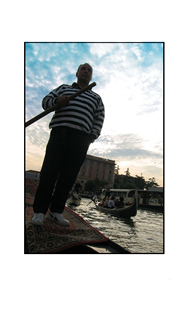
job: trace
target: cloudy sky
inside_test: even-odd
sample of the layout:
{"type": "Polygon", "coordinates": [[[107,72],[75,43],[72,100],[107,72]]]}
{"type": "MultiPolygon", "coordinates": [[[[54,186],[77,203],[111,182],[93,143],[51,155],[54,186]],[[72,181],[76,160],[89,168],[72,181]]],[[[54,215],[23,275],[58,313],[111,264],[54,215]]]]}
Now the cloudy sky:
{"type": "MultiPolygon", "coordinates": [[[[119,166],[121,175],[129,168],[130,174],[133,176],[142,174],[146,181],[153,176],[159,185],[163,187],[163,43],[144,43],[25,43],[25,111],[26,121],[43,111],[41,104],[42,98],[53,89],[64,83],[70,84],[77,80],[75,74],[79,64],[87,62],[93,67],[93,80],[97,85],[92,89],[101,96],[105,107],[105,120],[101,135],[96,142],[90,145],[88,154],[114,160],[119,166]]],[[[28,127],[25,132],[26,142],[26,169],[40,170],[45,152],[45,148],[48,141],[50,131],[48,125],[53,114],[51,113],[28,127]]]]}

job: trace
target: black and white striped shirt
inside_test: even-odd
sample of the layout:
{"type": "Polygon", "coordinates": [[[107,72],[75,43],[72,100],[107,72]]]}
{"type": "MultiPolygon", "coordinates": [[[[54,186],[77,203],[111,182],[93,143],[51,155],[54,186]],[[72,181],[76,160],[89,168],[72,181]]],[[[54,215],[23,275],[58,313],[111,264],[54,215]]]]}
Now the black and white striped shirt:
{"type": "MultiPolygon", "coordinates": [[[[80,130],[93,135],[96,140],[100,134],[105,116],[104,111],[104,106],[101,97],[96,93],[91,90],[88,90],[83,93],[75,98],[75,99],[70,101],[70,105],[63,107],[58,108],[55,112],[49,124],[49,128],[52,128],[60,126],[64,126],[80,130]]],[[[80,88],[76,82],[71,85],[64,84],[55,89],[48,94],[42,101],[42,106],[44,110],[45,110],[55,105],[58,97],[62,95],[70,96],[80,90],[80,88]]]]}

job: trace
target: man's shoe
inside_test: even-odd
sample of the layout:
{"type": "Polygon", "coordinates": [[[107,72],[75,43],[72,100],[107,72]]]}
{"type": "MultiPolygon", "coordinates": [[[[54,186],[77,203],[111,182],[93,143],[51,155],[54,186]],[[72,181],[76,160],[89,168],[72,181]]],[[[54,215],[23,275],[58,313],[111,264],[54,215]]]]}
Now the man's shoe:
{"type": "Polygon", "coordinates": [[[42,213],[35,213],[32,219],[31,218],[31,223],[34,225],[43,225],[44,219],[44,214],[42,213]]]}
{"type": "Polygon", "coordinates": [[[47,216],[47,220],[48,219],[63,226],[65,226],[65,227],[70,225],[70,222],[64,218],[62,214],[58,213],[55,213],[49,212],[47,216]]]}

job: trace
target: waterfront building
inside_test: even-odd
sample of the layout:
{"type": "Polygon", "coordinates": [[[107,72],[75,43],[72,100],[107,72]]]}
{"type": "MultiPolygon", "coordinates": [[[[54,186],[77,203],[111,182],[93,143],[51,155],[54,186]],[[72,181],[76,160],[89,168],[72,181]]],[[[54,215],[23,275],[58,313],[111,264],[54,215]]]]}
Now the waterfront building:
{"type": "Polygon", "coordinates": [[[113,186],[114,180],[114,173],[115,161],[104,158],[88,155],[87,155],[85,160],[79,171],[76,181],[80,181],[83,189],[85,184],[88,180],[92,180],[99,179],[100,181],[104,181],[112,186],[113,186]]]}
{"type": "MultiPolygon", "coordinates": [[[[88,155],[87,155],[85,160],[82,166],[81,167],[75,182],[80,181],[81,184],[83,189],[85,184],[88,180],[94,180],[97,178],[101,181],[103,181],[107,183],[112,187],[113,187],[114,181],[114,173],[115,161],[104,158],[88,155]]],[[[33,170],[30,170],[26,171],[26,178],[35,178],[39,179],[40,173],[41,172],[33,170]]]]}

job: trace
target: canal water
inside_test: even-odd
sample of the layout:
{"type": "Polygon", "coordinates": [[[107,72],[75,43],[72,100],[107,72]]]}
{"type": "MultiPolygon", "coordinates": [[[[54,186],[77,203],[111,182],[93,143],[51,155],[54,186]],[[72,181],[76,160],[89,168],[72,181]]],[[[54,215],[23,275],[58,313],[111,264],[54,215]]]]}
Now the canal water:
{"type": "Polygon", "coordinates": [[[143,209],[138,208],[136,216],[130,219],[126,219],[114,216],[111,214],[103,213],[96,210],[95,205],[90,199],[82,198],[80,206],[75,207],[73,206],[69,206],[72,210],[79,214],[87,222],[92,226],[97,229],[103,234],[107,237],[123,247],[133,253],[164,253],[163,246],[164,246],[163,241],[164,239],[163,234],[164,230],[163,225],[163,212],[155,210],[143,209]]]}

